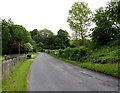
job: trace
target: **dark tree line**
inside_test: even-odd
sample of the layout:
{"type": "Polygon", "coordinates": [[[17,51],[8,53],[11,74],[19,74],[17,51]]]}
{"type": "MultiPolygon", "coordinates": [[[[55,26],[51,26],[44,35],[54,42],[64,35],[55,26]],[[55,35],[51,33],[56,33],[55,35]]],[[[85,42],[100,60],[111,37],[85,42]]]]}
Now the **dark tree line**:
{"type": "Polygon", "coordinates": [[[120,44],[120,1],[118,2],[112,2],[108,3],[106,7],[102,7],[96,10],[96,13],[94,15],[93,22],[95,22],[96,26],[94,29],[93,27],[92,40],[95,46],[105,45],[109,43],[117,40],[120,44]]]}
{"type": "Polygon", "coordinates": [[[37,50],[44,49],[63,49],[69,46],[70,46],[69,41],[69,36],[68,32],[61,29],[58,31],[57,35],[53,35],[55,34],[51,31],[47,29],[45,29],[38,31],[37,29],[33,29],[35,30],[28,32],[30,31],[28,31],[21,25],[14,24],[11,20],[10,18],[8,21],[4,20],[1,21],[2,27],[2,52],[3,56],[5,54],[12,54],[25,53],[31,51],[32,53],[32,51],[36,52],[37,50]]]}
{"type": "Polygon", "coordinates": [[[44,29],[39,31],[36,29],[34,29],[34,30],[30,32],[33,39],[37,44],[38,47],[44,49],[63,49],[71,45],[69,43],[70,39],[69,41],[69,36],[68,32],[61,29],[58,31],[57,35],[54,35],[53,32],[47,29],[44,29]]]}
{"type": "Polygon", "coordinates": [[[35,52],[36,46],[36,44],[34,40],[32,39],[30,34],[23,26],[14,24],[11,20],[10,18],[8,21],[4,20],[0,21],[2,22],[2,54],[8,54],[17,53],[19,52],[18,49],[19,51],[18,47],[19,49],[18,44],[20,47],[21,53],[26,52],[24,51],[26,50],[24,46],[26,43],[30,43],[33,47],[35,52]]]}

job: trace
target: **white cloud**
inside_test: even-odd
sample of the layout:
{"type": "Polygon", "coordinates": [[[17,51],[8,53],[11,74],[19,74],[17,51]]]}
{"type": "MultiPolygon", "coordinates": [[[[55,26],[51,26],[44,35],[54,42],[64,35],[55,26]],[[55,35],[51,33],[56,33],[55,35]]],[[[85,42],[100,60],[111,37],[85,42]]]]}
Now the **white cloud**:
{"type": "MultiPolygon", "coordinates": [[[[1,14],[0,17],[3,19],[7,19],[11,18],[16,24],[23,25],[26,29],[30,31],[34,29],[36,29],[40,30],[46,28],[52,30],[56,34],[59,29],[63,29],[69,31],[71,31],[70,30],[69,26],[67,22],[68,12],[71,7],[72,6],[74,2],[79,1],[77,0],[1,0],[0,10],[1,14]]],[[[108,0],[78,0],[80,1],[84,1],[88,3],[91,10],[94,10],[100,7],[101,6],[105,6],[108,0]]]]}

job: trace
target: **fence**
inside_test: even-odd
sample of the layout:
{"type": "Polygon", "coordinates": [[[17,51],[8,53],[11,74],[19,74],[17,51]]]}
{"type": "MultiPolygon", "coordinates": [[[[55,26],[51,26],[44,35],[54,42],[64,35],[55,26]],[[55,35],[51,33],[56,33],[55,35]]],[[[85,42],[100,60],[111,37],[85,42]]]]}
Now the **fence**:
{"type": "Polygon", "coordinates": [[[3,78],[10,74],[13,70],[19,63],[23,62],[26,57],[26,55],[22,55],[24,56],[19,56],[15,58],[7,60],[2,61],[2,76],[3,78]]]}

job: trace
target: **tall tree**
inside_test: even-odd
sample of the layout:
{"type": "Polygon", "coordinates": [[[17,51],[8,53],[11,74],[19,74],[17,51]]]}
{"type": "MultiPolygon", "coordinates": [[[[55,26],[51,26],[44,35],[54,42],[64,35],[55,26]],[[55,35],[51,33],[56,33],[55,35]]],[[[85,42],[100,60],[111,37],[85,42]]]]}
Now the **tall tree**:
{"type": "Polygon", "coordinates": [[[81,39],[82,39],[83,44],[84,46],[84,40],[85,40],[88,27],[90,24],[92,16],[92,13],[89,7],[88,8],[88,4],[84,2],[75,2],[72,7],[69,11],[69,15],[71,16],[69,16],[67,21],[69,22],[70,28],[74,31],[74,35],[76,40],[76,44],[78,45],[78,40],[81,39]]]}
{"type": "Polygon", "coordinates": [[[108,15],[110,19],[114,21],[114,24],[120,24],[120,1],[116,1],[116,2],[112,0],[113,1],[109,2],[106,8],[106,11],[110,14],[108,15]]]}
{"type": "Polygon", "coordinates": [[[17,25],[12,22],[10,18],[8,21],[4,20],[2,20],[2,42],[3,40],[2,45],[2,50],[3,54],[9,54],[10,52],[13,53],[11,50],[12,50],[10,46],[13,45],[14,45],[18,42],[20,42],[22,46],[24,43],[31,43],[33,46],[35,50],[36,46],[36,45],[34,41],[31,37],[30,33],[21,25],[17,25]]]}
{"type": "MultiPolygon", "coordinates": [[[[106,7],[102,7],[95,11],[97,12],[94,14],[94,18],[93,21],[95,22],[96,26],[97,27],[93,28],[92,39],[93,42],[96,46],[105,45],[109,42],[117,40],[120,36],[120,28],[116,27],[118,25],[116,24],[117,22],[115,17],[110,17],[110,16],[112,12],[110,6],[108,7],[110,8],[106,7]]],[[[117,16],[117,13],[116,14],[117,16]]]]}
{"type": "Polygon", "coordinates": [[[108,14],[109,20],[113,22],[114,28],[115,26],[118,30],[116,31],[118,31],[117,33],[118,35],[117,36],[120,40],[120,1],[116,1],[116,2],[112,0],[113,1],[109,2],[107,8],[106,6],[106,11],[108,14]]]}
{"type": "Polygon", "coordinates": [[[9,49],[12,38],[11,33],[10,35],[9,25],[7,21],[6,20],[2,20],[2,54],[8,54],[9,53],[9,49]]]}
{"type": "Polygon", "coordinates": [[[24,46],[26,51],[28,52],[32,52],[33,48],[34,47],[30,44],[32,43],[25,43],[24,46]]]}
{"type": "Polygon", "coordinates": [[[32,30],[34,31],[30,31],[30,33],[33,40],[34,38],[34,36],[38,34],[38,30],[36,29],[32,30]]]}
{"type": "Polygon", "coordinates": [[[60,48],[65,48],[69,46],[70,46],[69,35],[67,31],[60,29],[58,32],[57,36],[59,41],[58,40],[59,44],[58,42],[60,48]]]}
{"type": "Polygon", "coordinates": [[[53,35],[53,32],[47,29],[42,29],[44,30],[40,30],[37,35],[34,36],[35,43],[36,42],[37,42],[39,47],[48,48],[50,47],[51,41],[52,40],[50,40],[53,35]]]}

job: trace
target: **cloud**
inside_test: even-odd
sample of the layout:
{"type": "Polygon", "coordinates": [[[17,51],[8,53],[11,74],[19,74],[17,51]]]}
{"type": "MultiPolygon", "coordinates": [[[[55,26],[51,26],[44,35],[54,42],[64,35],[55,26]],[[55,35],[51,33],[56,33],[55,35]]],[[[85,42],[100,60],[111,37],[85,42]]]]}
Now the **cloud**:
{"type": "MultiPolygon", "coordinates": [[[[63,29],[69,31],[71,31],[70,30],[69,26],[67,22],[68,12],[71,7],[72,6],[74,2],[79,1],[77,0],[2,0],[1,3],[0,8],[1,14],[1,18],[3,19],[7,19],[11,18],[16,24],[23,25],[26,29],[30,31],[34,29],[36,29],[40,30],[46,28],[52,30],[56,34],[59,29],[63,29]]],[[[91,10],[94,10],[101,6],[105,6],[108,0],[78,0],[80,1],[84,1],[88,3],[91,10]]]]}

